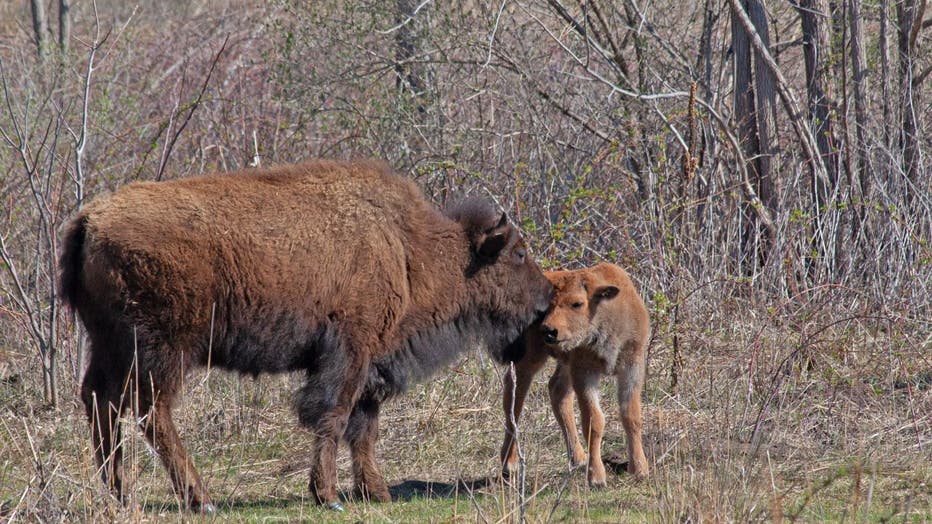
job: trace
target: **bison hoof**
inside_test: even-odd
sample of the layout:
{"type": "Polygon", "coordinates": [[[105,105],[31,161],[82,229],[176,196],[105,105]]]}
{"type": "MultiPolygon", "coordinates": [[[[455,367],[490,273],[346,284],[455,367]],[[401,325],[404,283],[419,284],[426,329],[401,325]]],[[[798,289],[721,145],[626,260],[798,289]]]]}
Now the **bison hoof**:
{"type": "Polygon", "coordinates": [[[383,487],[371,489],[356,487],[353,492],[353,497],[356,499],[368,502],[389,503],[392,501],[391,495],[387,486],[383,486],[383,487]]]}
{"type": "Polygon", "coordinates": [[[324,504],[324,506],[326,509],[338,512],[344,512],[344,506],[338,501],[332,501],[324,504]]]}

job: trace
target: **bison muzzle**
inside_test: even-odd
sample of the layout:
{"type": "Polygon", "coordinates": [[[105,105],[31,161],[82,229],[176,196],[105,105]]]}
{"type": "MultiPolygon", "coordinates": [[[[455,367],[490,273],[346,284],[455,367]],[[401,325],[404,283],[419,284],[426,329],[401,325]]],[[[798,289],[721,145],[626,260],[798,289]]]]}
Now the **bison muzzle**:
{"type": "Polygon", "coordinates": [[[318,161],[289,167],[188,178],[158,183],[133,183],[82,208],[68,225],[60,264],[62,298],[76,310],[90,337],[90,360],[81,386],[95,454],[104,480],[122,499],[124,494],[119,418],[131,406],[141,429],[167,469],[175,491],[184,504],[197,511],[213,511],[210,499],[172,420],[172,406],[189,369],[211,365],[254,375],[304,370],[307,381],[295,397],[299,420],[316,435],[309,487],[317,503],[339,508],[335,483],[337,445],[343,439],[351,450],[355,488],[364,497],[387,502],[391,496],[374,459],[380,404],[441,368],[473,343],[483,344],[499,361],[527,327],[546,309],[553,288],[529,255],[519,232],[490,203],[469,199],[442,213],[431,206],[413,181],[391,173],[383,164],[318,161]]]}

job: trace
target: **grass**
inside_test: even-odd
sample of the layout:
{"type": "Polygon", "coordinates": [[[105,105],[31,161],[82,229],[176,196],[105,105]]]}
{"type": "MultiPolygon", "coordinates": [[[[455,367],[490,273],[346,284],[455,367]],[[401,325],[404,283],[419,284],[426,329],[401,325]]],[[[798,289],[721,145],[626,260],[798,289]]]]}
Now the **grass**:
{"type": "MultiPolygon", "coordinates": [[[[932,519],[932,444],[929,438],[932,393],[922,371],[929,371],[928,336],[913,332],[894,352],[883,336],[851,329],[828,332],[805,348],[809,357],[787,364],[789,356],[800,353],[791,333],[773,325],[684,330],[685,364],[675,395],[667,386],[668,351],[662,328],[653,345],[645,407],[645,448],[653,467],[649,480],[638,484],[625,473],[610,473],[608,488],[590,491],[582,471],[568,472],[563,444],[546,398],[547,369],[537,377],[520,429],[527,470],[525,518],[531,522],[722,522],[787,521],[926,522],[932,519]]],[[[350,500],[341,514],[321,510],[308,500],[307,475],[312,440],[290,411],[290,393],[299,385],[300,376],[247,378],[217,371],[193,374],[175,418],[220,510],[205,520],[239,522],[513,522],[521,519],[518,490],[497,481],[497,455],[502,436],[499,383],[503,369],[474,354],[385,408],[379,450],[383,471],[397,501],[385,505],[350,500]]],[[[31,353],[8,349],[0,390],[0,492],[3,515],[16,521],[182,521],[193,517],[179,509],[163,468],[135,431],[125,432],[133,504],[124,508],[107,495],[95,474],[82,410],[75,394],[58,412],[42,409],[31,353]]],[[[611,385],[606,382],[602,396],[607,418],[606,455],[624,455],[624,442],[611,385]]],[[[351,489],[348,453],[340,451],[339,486],[351,489]]]]}

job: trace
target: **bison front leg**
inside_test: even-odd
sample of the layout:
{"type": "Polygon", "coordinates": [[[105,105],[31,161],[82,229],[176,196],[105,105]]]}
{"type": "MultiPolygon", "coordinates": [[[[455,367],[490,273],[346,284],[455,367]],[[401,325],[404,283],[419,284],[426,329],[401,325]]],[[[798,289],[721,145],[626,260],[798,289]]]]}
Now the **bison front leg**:
{"type": "Polygon", "coordinates": [[[547,354],[535,348],[528,348],[527,352],[522,359],[514,363],[514,377],[509,368],[503,379],[503,407],[506,429],[503,443],[500,454],[503,468],[502,473],[506,479],[518,471],[517,433],[517,423],[522,412],[527,393],[535,375],[546,362],[547,354]]]}
{"type": "Polygon", "coordinates": [[[573,402],[574,397],[570,367],[565,363],[559,362],[548,384],[551,406],[563,435],[569,458],[571,468],[575,468],[584,464],[586,459],[585,451],[579,441],[575,421],[573,402]]]}
{"type": "Polygon", "coordinates": [[[599,402],[599,393],[598,388],[599,374],[590,370],[574,368],[573,373],[573,386],[579,400],[582,431],[587,444],[589,455],[587,479],[591,487],[604,487],[606,483],[606,472],[601,456],[601,443],[604,432],[604,417],[599,402]]]}
{"type": "Polygon", "coordinates": [[[379,403],[371,399],[363,398],[358,402],[352,411],[344,437],[349,445],[352,457],[355,493],[364,500],[374,499],[380,502],[390,502],[391,498],[389,490],[377,465],[375,454],[375,448],[378,436],[379,403]]]}
{"type": "Polygon", "coordinates": [[[311,426],[316,436],[313,454],[314,458],[309,481],[309,490],[317,503],[338,511],[343,509],[338,499],[335,482],[338,444],[346,432],[351,411],[358,398],[365,380],[369,362],[368,355],[354,355],[338,350],[323,349],[330,357],[319,362],[316,371],[309,374],[307,383],[302,390],[298,402],[299,416],[302,423],[311,426]]]}
{"type": "Polygon", "coordinates": [[[636,479],[641,480],[648,476],[648,463],[642,445],[642,434],[641,395],[644,374],[643,369],[644,363],[640,362],[621,370],[617,377],[617,388],[621,419],[626,435],[628,455],[628,472],[634,475],[636,479]]]}

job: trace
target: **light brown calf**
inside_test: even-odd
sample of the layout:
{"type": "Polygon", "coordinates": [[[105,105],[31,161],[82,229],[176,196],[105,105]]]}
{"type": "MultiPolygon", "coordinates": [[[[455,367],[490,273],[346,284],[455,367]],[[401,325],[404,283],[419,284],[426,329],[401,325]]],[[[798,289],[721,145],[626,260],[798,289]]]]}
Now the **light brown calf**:
{"type": "Polygon", "coordinates": [[[641,432],[642,424],[640,398],[645,376],[645,354],[650,334],[648,311],[630,279],[623,269],[611,264],[603,263],[593,267],[574,271],[545,272],[555,289],[550,308],[538,326],[532,326],[525,334],[525,354],[515,365],[515,383],[510,373],[505,376],[503,405],[506,416],[506,432],[501,454],[505,476],[515,472],[518,461],[515,427],[532,379],[551,356],[557,359],[557,367],[549,382],[551,405],[563,433],[572,468],[586,462],[586,453],[578,440],[573,411],[573,392],[579,399],[582,429],[589,449],[587,478],[591,487],[600,487],[606,484],[606,473],[601,457],[601,443],[604,432],[604,417],[599,404],[599,380],[605,375],[615,375],[622,422],[627,436],[628,472],[643,480],[648,475],[648,464],[642,447],[641,432]]]}

